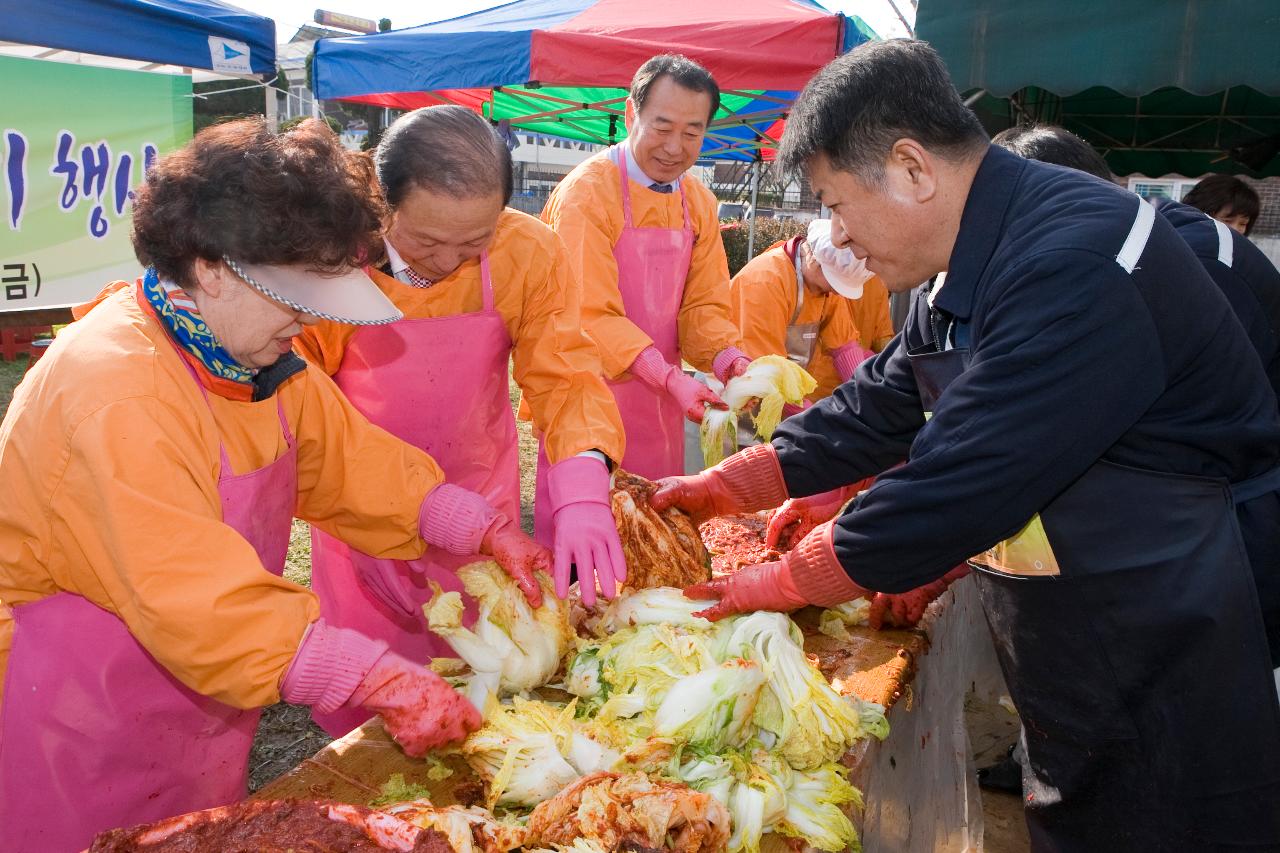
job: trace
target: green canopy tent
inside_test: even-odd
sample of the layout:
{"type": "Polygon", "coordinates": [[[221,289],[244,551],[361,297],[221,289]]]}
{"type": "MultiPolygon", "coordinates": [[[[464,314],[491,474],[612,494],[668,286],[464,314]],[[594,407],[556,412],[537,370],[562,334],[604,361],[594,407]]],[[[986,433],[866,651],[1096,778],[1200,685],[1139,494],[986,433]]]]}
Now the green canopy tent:
{"type": "Polygon", "coordinates": [[[957,87],[992,133],[1015,124],[1036,121],[1063,125],[1099,148],[1116,174],[1195,176],[1209,172],[1244,173],[1258,178],[1280,173],[1280,3],[1251,0],[1017,0],[924,0],[919,9],[916,31],[942,53],[957,87]]]}

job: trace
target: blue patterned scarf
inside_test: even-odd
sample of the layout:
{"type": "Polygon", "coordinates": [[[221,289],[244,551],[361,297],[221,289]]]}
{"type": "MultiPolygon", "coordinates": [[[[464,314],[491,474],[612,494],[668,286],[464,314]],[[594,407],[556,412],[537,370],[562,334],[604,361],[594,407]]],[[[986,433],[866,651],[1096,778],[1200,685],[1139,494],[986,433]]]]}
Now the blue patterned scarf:
{"type": "Polygon", "coordinates": [[[154,268],[148,267],[143,278],[143,294],[175,341],[198,360],[212,375],[234,382],[252,385],[256,372],[240,365],[222,346],[204,321],[191,297],[178,285],[160,281],[154,268]]]}

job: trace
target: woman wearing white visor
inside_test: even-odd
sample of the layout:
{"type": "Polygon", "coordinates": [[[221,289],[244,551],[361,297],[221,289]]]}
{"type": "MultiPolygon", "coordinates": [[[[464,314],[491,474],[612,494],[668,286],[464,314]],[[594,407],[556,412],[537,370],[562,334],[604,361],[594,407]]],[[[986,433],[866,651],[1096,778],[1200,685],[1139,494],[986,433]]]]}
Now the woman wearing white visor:
{"type": "Polygon", "coordinates": [[[0,431],[0,656],[0,850],[74,851],[87,847],[96,831],[235,801],[245,795],[247,759],[260,708],[281,700],[328,709],[350,704],[381,715],[388,730],[411,755],[462,736],[480,723],[476,710],[423,665],[387,652],[386,644],[324,622],[314,593],[281,577],[293,515],[371,554],[412,560],[429,547],[494,554],[501,562],[541,552],[477,495],[448,484],[429,455],[368,424],[325,375],[291,353],[290,339],[318,317],[366,326],[395,321],[400,314],[359,268],[381,252],[382,207],[368,160],[345,152],[329,130],[315,121],[275,136],[258,119],[212,126],[150,170],[135,202],[133,242],[146,273],[135,283],[116,282],[84,309],[19,386],[0,431]]]}

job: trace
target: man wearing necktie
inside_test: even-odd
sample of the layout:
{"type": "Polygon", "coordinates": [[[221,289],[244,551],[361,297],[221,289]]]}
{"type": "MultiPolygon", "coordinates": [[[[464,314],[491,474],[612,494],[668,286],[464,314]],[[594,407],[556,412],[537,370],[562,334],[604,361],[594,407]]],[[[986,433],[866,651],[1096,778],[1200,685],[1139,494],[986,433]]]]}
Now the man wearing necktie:
{"type": "Polygon", "coordinates": [[[582,279],[583,325],[600,348],[604,370],[623,418],[628,443],[623,468],[652,479],[683,472],[683,419],[700,422],[707,405],[724,406],[715,394],[681,370],[682,360],[724,381],[742,372],[750,362],[740,348],[740,335],[730,316],[728,266],[719,233],[715,196],[687,171],[698,157],[705,134],[719,107],[719,89],[709,71],[682,56],[662,55],[646,61],[633,78],[625,112],[627,139],[579,165],[557,186],[541,216],[560,235],[582,279]]]}

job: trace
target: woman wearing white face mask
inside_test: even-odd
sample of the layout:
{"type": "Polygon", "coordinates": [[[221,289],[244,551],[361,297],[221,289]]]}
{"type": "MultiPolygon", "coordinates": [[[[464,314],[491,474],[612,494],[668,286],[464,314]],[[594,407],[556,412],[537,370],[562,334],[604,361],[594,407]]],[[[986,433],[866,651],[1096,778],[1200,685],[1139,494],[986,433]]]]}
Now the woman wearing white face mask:
{"type": "Polygon", "coordinates": [[[855,318],[854,301],[862,297],[864,285],[873,276],[849,249],[835,249],[830,238],[830,220],[814,220],[805,235],[777,243],[752,260],[732,279],[730,300],[734,321],[742,332],[744,349],[753,359],[769,354],[784,355],[810,372],[819,383],[809,402],[828,396],[836,386],[849,379],[857,365],[873,354],[863,340],[855,318]]]}

